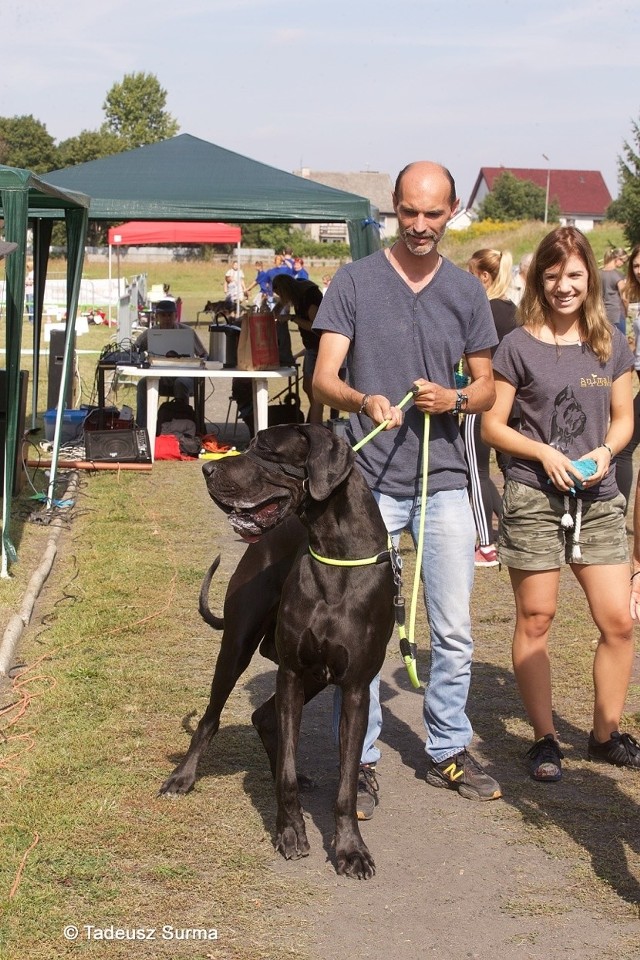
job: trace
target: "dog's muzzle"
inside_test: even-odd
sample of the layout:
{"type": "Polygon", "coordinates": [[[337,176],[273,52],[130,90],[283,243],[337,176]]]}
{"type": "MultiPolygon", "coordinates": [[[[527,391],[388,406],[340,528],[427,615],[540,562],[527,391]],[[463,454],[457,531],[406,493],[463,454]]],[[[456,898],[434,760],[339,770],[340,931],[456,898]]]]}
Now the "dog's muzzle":
{"type": "Polygon", "coordinates": [[[203,468],[210,495],[214,501],[227,515],[233,529],[247,542],[254,542],[291,514],[298,510],[306,495],[306,471],[302,468],[286,463],[277,463],[256,455],[249,449],[242,457],[203,468]]]}

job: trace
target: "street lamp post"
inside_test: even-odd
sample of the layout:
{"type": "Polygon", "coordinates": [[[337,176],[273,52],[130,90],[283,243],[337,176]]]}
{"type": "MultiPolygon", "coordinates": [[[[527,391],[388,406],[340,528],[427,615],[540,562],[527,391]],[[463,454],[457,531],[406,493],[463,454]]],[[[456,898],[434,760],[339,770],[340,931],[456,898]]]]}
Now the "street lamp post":
{"type": "Polygon", "coordinates": [[[550,186],[550,164],[549,157],[543,153],[542,156],[547,162],[547,169],[546,188],[545,203],[544,220],[545,226],[548,222],[549,194],[550,186]]]}

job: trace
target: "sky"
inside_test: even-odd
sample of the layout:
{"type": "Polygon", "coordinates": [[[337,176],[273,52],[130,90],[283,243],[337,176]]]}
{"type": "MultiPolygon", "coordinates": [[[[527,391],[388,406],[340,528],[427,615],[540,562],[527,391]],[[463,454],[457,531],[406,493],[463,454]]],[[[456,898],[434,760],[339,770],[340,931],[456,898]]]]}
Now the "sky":
{"type": "Polygon", "coordinates": [[[154,74],[167,94],[166,110],[179,122],[180,130],[280,169],[355,172],[369,170],[396,174],[408,162],[424,158],[439,161],[451,169],[463,202],[468,199],[481,166],[600,170],[613,197],[618,191],[617,160],[639,117],[640,4],[635,0],[301,0],[297,4],[258,0],[5,0],[2,6],[3,55],[0,76],[0,117],[32,115],[43,123],[56,142],[99,127],[104,120],[103,103],[110,88],[134,71],[154,74]]]}

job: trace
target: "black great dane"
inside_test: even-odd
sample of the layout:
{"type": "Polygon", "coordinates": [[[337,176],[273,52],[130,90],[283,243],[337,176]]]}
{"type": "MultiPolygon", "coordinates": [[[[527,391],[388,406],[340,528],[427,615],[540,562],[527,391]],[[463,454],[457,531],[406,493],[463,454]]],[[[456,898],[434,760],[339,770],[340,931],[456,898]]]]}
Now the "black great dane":
{"type": "Polygon", "coordinates": [[[277,803],[276,848],[288,859],[308,855],[309,849],[298,792],[295,758],[303,705],[330,683],[342,688],[340,730],[340,780],[335,808],[337,873],[351,877],[370,878],[376,866],[361,836],[356,814],[358,772],[369,709],[369,684],[381,668],[393,626],[394,579],[386,530],[376,503],[354,461],[355,456],[348,444],[321,425],[280,425],[260,432],[243,456],[208,462],[202,467],[211,498],[227,514],[234,529],[250,543],[227,588],[223,621],[206,613],[206,595],[217,561],[206,576],[201,593],[201,611],[213,626],[225,628],[215,669],[209,705],[193,736],[187,755],[161,787],[161,793],[184,794],[194,785],[197,763],[219,726],[220,713],[235,684],[261,643],[261,652],[278,662],[276,693],[251,716],[265,747],[275,780],[277,803]]]}

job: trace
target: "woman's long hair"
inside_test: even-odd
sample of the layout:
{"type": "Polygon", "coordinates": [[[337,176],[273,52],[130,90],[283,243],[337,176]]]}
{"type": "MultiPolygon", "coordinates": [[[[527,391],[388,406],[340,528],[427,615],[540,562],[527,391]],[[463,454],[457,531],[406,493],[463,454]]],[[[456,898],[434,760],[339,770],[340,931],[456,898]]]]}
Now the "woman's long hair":
{"type": "Polygon", "coordinates": [[[610,358],[612,350],[612,328],[607,318],[602,299],[600,279],[597,264],[591,247],[585,236],[574,227],[568,226],[555,229],[543,238],[535,252],[527,276],[525,288],[516,318],[518,324],[538,331],[546,321],[552,329],[551,308],[546,299],[544,285],[544,273],[553,268],[563,269],[571,256],[576,255],[587,269],[588,279],[587,293],[579,323],[581,336],[602,363],[610,358]]]}
{"type": "Polygon", "coordinates": [[[286,274],[278,274],[273,278],[272,285],[273,291],[279,298],[282,304],[293,307],[295,313],[299,312],[303,305],[303,297],[306,291],[312,288],[319,289],[316,284],[309,280],[295,278],[286,274]]]}
{"type": "Polygon", "coordinates": [[[491,283],[486,291],[489,299],[507,299],[512,284],[513,258],[509,250],[501,251],[488,248],[484,248],[473,253],[469,261],[469,266],[473,268],[473,273],[487,272],[491,278],[491,283]]]}
{"type": "Polygon", "coordinates": [[[627,274],[624,291],[624,297],[626,304],[633,303],[640,303],[640,283],[634,273],[633,268],[633,261],[640,256],[640,244],[636,244],[629,255],[628,261],[627,274]]]}

